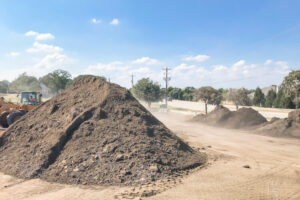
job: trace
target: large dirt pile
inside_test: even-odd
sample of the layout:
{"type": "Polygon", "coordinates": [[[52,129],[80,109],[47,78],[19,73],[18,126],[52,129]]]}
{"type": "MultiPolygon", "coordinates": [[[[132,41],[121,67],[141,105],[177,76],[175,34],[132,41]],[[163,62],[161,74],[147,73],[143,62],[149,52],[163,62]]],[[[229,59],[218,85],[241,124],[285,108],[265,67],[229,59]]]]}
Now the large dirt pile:
{"type": "Polygon", "coordinates": [[[46,180],[63,183],[98,184],[114,185],[119,184],[137,184],[157,180],[169,176],[175,171],[183,170],[201,165],[204,161],[204,156],[196,152],[175,135],[153,116],[125,89],[115,84],[111,84],[100,78],[91,77],[80,80],[60,94],[36,108],[9,128],[0,139],[0,168],[2,172],[22,178],[29,178],[40,177],[46,180]]]}
{"type": "Polygon", "coordinates": [[[217,106],[215,109],[206,115],[201,115],[193,117],[193,121],[197,121],[202,123],[206,123],[210,125],[222,126],[222,127],[238,129],[241,128],[247,128],[259,125],[264,123],[268,121],[263,117],[263,116],[253,109],[251,108],[240,108],[239,110],[235,111],[230,111],[229,109],[222,106],[217,106]]]}
{"type": "Polygon", "coordinates": [[[257,129],[257,133],[265,135],[273,136],[278,137],[291,137],[300,138],[300,109],[299,109],[289,113],[288,118],[282,119],[273,119],[269,122],[262,125],[261,127],[257,129]]]}

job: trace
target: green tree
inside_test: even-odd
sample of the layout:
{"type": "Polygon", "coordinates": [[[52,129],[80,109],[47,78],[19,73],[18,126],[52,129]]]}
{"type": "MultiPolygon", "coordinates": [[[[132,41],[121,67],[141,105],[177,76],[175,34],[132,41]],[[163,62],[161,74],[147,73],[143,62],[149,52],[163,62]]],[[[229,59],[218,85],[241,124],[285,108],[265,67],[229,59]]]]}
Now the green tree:
{"type": "Polygon", "coordinates": [[[258,87],[257,87],[254,94],[253,103],[255,106],[260,106],[260,107],[265,105],[265,100],[266,102],[265,96],[261,89],[258,87]]]}
{"type": "Polygon", "coordinates": [[[221,88],[217,90],[222,94],[222,98],[225,100],[228,100],[229,90],[227,89],[221,88]]]}
{"type": "Polygon", "coordinates": [[[273,107],[278,108],[283,108],[283,103],[282,105],[283,100],[285,97],[284,93],[282,89],[281,88],[278,92],[278,94],[277,94],[275,99],[273,103],[273,107]]]}
{"type": "Polygon", "coordinates": [[[294,109],[295,107],[295,105],[291,97],[286,97],[283,99],[282,106],[283,108],[294,109]]]}
{"type": "Polygon", "coordinates": [[[296,105],[296,108],[299,108],[299,105],[297,104],[300,104],[299,100],[300,84],[300,70],[295,70],[293,71],[292,71],[285,77],[283,82],[281,86],[285,94],[285,96],[290,97],[291,97],[292,101],[293,99],[296,105]]]}
{"type": "Polygon", "coordinates": [[[265,106],[268,107],[272,108],[277,95],[275,91],[273,90],[269,90],[267,95],[266,97],[266,101],[265,106]]]}
{"type": "Polygon", "coordinates": [[[62,70],[56,70],[40,78],[40,82],[50,89],[52,91],[50,92],[56,93],[62,90],[64,90],[71,81],[71,75],[69,72],[62,70]]]}
{"type": "Polygon", "coordinates": [[[220,92],[217,90],[209,86],[205,86],[207,87],[202,87],[195,91],[194,97],[196,101],[200,100],[204,102],[205,104],[205,112],[207,115],[207,105],[209,104],[213,104],[218,105],[220,104],[222,100],[222,96],[220,92]]]}
{"type": "Polygon", "coordinates": [[[152,102],[158,101],[161,100],[161,93],[160,86],[159,84],[154,82],[148,78],[145,78],[141,79],[133,86],[132,91],[136,96],[138,98],[142,100],[146,101],[150,109],[150,107],[152,102]]]}
{"type": "Polygon", "coordinates": [[[169,91],[171,92],[168,92],[169,97],[172,97],[172,99],[183,100],[183,93],[182,89],[178,88],[171,88],[173,89],[169,91]]]}
{"type": "Polygon", "coordinates": [[[240,88],[242,89],[235,90],[231,89],[229,92],[229,94],[228,99],[233,102],[236,106],[237,111],[239,105],[244,106],[249,106],[251,105],[251,101],[248,95],[249,92],[244,88],[240,88]]]}
{"type": "Polygon", "coordinates": [[[19,77],[12,81],[10,85],[10,90],[14,90],[19,92],[24,91],[40,91],[41,89],[40,84],[37,78],[33,76],[29,76],[25,73],[19,75],[19,77]]]}
{"type": "Polygon", "coordinates": [[[187,87],[183,89],[183,100],[188,101],[192,101],[194,99],[194,95],[195,89],[194,87],[187,87]]]}
{"type": "Polygon", "coordinates": [[[286,96],[286,95],[283,89],[281,88],[278,93],[275,100],[274,101],[273,106],[277,108],[294,108],[295,106],[293,102],[291,97],[290,96],[286,96]]]}
{"type": "Polygon", "coordinates": [[[7,92],[9,89],[9,83],[10,85],[9,81],[5,80],[1,81],[0,82],[0,93],[7,93],[7,92]]]}

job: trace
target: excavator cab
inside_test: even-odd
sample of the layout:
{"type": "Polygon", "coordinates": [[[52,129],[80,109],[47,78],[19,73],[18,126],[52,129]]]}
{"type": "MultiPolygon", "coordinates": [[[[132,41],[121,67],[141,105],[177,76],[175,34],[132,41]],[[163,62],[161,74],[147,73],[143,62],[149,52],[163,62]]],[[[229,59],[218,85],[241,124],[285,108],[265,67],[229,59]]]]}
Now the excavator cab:
{"type": "Polygon", "coordinates": [[[22,92],[21,95],[21,104],[26,105],[33,105],[33,106],[37,105],[41,103],[41,100],[42,94],[41,94],[38,92],[22,92]]]}

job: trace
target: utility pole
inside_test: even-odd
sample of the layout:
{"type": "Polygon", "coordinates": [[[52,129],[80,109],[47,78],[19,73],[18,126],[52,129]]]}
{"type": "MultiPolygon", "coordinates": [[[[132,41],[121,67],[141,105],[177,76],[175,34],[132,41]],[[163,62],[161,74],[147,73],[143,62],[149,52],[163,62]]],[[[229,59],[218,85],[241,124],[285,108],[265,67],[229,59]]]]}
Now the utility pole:
{"type": "Polygon", "coordinates": [[[132,89],[134,85],[134,75],[132,73],[131,78],[131,79],[132,89]]]}
{"type": "Polygon", "coordinates": [[[166,83],[165,92],[166,110],[168,107],[168,86],[170,79],[171,81],[171,76],[170,78],[168,73],[170,69],[171,70],[170,68],[166,67],[163,69],[165,71],[165,75],[164,79],[166,83]]]}

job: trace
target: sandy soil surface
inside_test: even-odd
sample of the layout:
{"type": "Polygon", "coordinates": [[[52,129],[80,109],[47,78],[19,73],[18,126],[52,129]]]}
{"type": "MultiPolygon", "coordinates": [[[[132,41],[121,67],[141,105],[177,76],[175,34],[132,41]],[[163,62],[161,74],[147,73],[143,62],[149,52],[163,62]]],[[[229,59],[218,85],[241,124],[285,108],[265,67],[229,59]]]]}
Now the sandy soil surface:
{"type": "Polygon", "coordinates": [[[186,176],[171,180],[166,180],[151,186],[149,185],[134,188],[126,187],[102,187],[80,186],[65,185],[50,183],[37,179],[24,181],[0,173],[0,199],[16,200],[55,199],[88,199],[128,199],[142,192],[149,191],[153,191],[161,189],[162,192],[149,198],[162,200],[167,199],[203,199],[207,200],[258,199],[300,199],[300,140],[292,139],[275,138],[251,134],[244,131],[236,130],[231,130],[206,126],[199,124],[185,122],[185,116],[176,114],[171,114],[155,113],[156,116],[172,130],[192,146],[208,153],[208,165],[204,168],[195,170],[186,176]]]}

